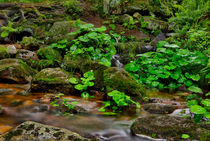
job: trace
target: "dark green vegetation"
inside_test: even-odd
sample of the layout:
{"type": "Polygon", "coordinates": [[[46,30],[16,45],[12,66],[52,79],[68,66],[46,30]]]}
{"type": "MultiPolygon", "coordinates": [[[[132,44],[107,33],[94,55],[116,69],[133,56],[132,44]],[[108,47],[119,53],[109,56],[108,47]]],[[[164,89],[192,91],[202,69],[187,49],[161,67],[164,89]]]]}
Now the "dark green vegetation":
{"type": "MultiPolygon", "coordinates": [[[[77,101],[71,101],[63,97],[70,95],[78,96],[88,101],[101,99],[104,105],[98,110],[104,114],[120,115],[131,109],[140,109],[140,104],[153,103],[153,99],[146,95],[145,89],[155,89],[161,92],[168,92],[172,96],[177,92],[182,91],[189,94],[183,96],[186,100],[186,104],[191,111],[186,117],[194,119],[194,122],[204,125],[209,124],[210,114],[209,83],[210,85],[210,45],[209,0],[93,0],[37,0],[1,1],[0,2],[16,2],[9,5],[0,3],[0,82],[15,83],[32,83],[31,88],[32,92],[56,93],[55,99],[51,99],[51,105],[57,108],[59,112],[66,115],[80,113],[73,111],[79,107],[77,101]],[[16,43],[21,47],[7,47],[7,45],[16,43]]],[[[182,130],[182,124],[177,126],[180,128],[172,127],[177,130],[173,133],[164,127],[161,132],[153,133],[156,131],[147,132],[147,127],[141,128],[134,123],[131,128],[137,130],[135,134],[142,133],[154,137],[164,138],[166,133],[171,132],[169,139],[174,137],[175,140],[196,139],[207,139],[201,135],[195,133],[190,129],[182,130]]],[[[193,129],[200,125],[192,123],[190,120],[182,120],[189,122],[193,129]]],[[[167,116],[165,118],[169,121],[177,121],[176,117],[169,120],[167,116]]],[[[171,114],[175,108],[173,104],[171,114]]],[[[163,114],[169,114],[166,110],[163,114]]],[[[138,122],[142,124],[141,118],[138,122]]]]}

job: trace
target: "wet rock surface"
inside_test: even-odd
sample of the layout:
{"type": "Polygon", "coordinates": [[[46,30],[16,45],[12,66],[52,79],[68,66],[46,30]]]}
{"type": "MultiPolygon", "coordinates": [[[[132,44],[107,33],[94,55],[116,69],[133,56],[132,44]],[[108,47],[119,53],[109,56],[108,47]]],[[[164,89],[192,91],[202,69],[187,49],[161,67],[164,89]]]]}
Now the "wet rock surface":
{"type": "Polygon", "coordinates": [[[145,104],[143,105],[143,109],[147,111],[152,114],[169,114],[173,112],[175,110],[175,106],[166,104],[156,103],[148,103],[150,104],[145,104]]]}
{"type": "Polygon", "coordinates": [[[144,117],[136,119],[134,123],[132,124],[131,129],[132,133],[136,134],[144,134],[150,136],[151,136],[155,134],[157,138],[161,138],[169,140],[181,140],[181,136],[183,133],[186,134],[190,135],[190,138],[194,139],[203,140],[209,140],[210,138],[209,130],[199,127],[199,125],[195,124],[192,120],[183,118],[184,117],[165,116],[150,116],[148,117],[144,117]]]}
{"type": "Polygon", "coordinates": [[[40,141],[44,140],[57,141],[69,141],[67,140],[74,141],[89,141],[89,140],[82,137],[78,134],[70,131],[69,130],[51,126],[45,125],[31,121],[28,121],[21,124],[14,129],[5,134],[4,134],[1,136],[0,137],[1,140],[6,141],[8,140],[13,141],[28,140],[33,141],[40,141]]]}
{"type": "Polygon", "coordinates": [[[33,69],[24,62],[20,60],[16,59],[2,59],[4,60],[0,60],[0,80],[1,82],[5,80],[7,81],[11,81],[19,83],[29,83],[31,81],[32,77],[32,75],[36,73],[36,70],[33,69]]]}
{"type": "Polygon", "coordinates": [[[42,70],[34,76],[32,84],[32,86],[31,90],[35,92],[50,92],[55,93],[59,92],[67,94],[74,94],[74,90],[75,91],[73,87],[69,82],[70,74],[69,74],[65,71],[59,68],[47,68],[42,70]]]}

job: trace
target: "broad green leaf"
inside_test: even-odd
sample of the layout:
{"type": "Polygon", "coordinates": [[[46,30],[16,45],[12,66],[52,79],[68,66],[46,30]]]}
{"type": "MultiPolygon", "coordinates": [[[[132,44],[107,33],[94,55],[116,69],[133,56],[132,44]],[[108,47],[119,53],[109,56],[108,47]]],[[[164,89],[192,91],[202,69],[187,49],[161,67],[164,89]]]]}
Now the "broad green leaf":
{"type": "Polygon", "coordinates": [[[187,134],[182,134],[182,139],[187,139],[191,137],[187,134]]]}
{"type": "Polygon", "coordinates": [[[200,80],[200,75],[198,74],[194,75],[196,74],[192,75],[194,74],[190,74],[189,76],[192,80],[196,81],[200,80]]]}
{"type": "Polygon", "coordinates": [[[205,118],[206,116],[206,118],[210,119],[210,112],[206,112],[204,115],[205,118]]]}
{"type": "Polygon", "coordinates": [[[201,103],[206,107],[210,107],[210,99],[204,99],[206,100],[202,100],[201,103]]]}
{"type": "Polygon", "coordinates": [[[75,84],[75,89],[80,90],[84,90],[85,88],[85,86],[81,84],[77,84],[76,86],[75,84]]]}
{"type": "Polygon", "coordinates": [[[210,94],[210,92],[209,92],[205,94],[205,96],[209,96],[210,94]]]}
{"type": "Polygon", "coordinates": [[[206,113],[206,109],[198,105],[194,105],[190,107],[191,112],[197,114],[205,114],[206,113]]]}
{"type": "Polygon", "coordinates": [[[187,89],[190,91],[196,93],[203,93],[201,89],[200,88],[195,86],[192,86],[187,89]]]}
{"type": "Polygon", "coordinates": [[[189,100],[191,101],[187,101],[187,106],[190,107],[194,105],[198,105],[198,104],[197,100],[189,100]]]}
{"type": "Polygon", "coordinates": [[[78,84],[78,80],[75,78],[71,78],[70,77],[69,82],[73,84],[78,84]]]}
{"type": "Polygon", "coordinates": [[[210,73],[209,73],[204,77],[206,78],[210,78],[210,73]]]}

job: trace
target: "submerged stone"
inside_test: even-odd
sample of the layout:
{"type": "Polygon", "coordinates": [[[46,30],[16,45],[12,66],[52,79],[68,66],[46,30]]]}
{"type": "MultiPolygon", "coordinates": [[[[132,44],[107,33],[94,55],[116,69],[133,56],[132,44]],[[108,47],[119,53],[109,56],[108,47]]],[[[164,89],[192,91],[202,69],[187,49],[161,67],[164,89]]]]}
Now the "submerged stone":
{"type": "Polygon", "coordinates": [[[192,120],[181,117],[167,116],[151,116],[147,117],[143,117],[136,119],[136,121],[132,124],[131,129],[132,133],[136,135],[141,134],[151,136],[155,134],[156,136],[156,138],[162,138],[173,141],[176,140],[182,140],[181,136],[183,135],[181,134],[188,134],[190,137],[190,141],[191,139],[204,140],[210,140],[210,134],[209,130],[199,127],[199,125],[195,124],[192,120]]]}
{"type": "Polygon", "coordinates": [[[151,103],[147,104],[144,104],[143,106],[144,110],[145,110],[152,114],[168,114],[172,113],[175,109],[175,106],[167,104],[155,103],[151,103]]]}

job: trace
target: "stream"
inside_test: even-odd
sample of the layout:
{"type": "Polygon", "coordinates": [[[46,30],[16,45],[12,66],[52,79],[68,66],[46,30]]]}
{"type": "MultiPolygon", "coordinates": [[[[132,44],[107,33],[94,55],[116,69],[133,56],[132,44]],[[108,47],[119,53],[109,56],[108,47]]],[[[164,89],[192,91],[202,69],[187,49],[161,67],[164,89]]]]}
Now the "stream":
{"type": "MultiPolygon", "coordinates": [[[[124,113],[123,115],[111,116],[102,115],[98,110],[104,103],[99,99],[94,99],[84,100],[79,97],[73,96],[66,96],[64,97],[73,101],[78,101],[78,106],[86,107],[88,114],[81,114],[66,116],[60,116],[55,112],[54,108],[49,104],[50,102],[48,95],[52,95],[54,94],[38,93],[32,93],[28,96],[23,96],[19,95],[23,90],[27,90],[29,87],[29,85],[17,84],[0,84],[0,104],[4,110],[4,114],[0,115],[0,133],[4,133],[16,126],[24,122],[30,120],[49,125],[65,128],[78,133],[85,137],[96,137],[103,141],[151,141],[156,140],[145,136],[133,136],[130,132],[130,126],[137,117],[142,117],[150,114],[142,110],[135,114],[124,113]]],[[[151,93],[152,95],[156,95],[156,93],[151,93]]]]}

